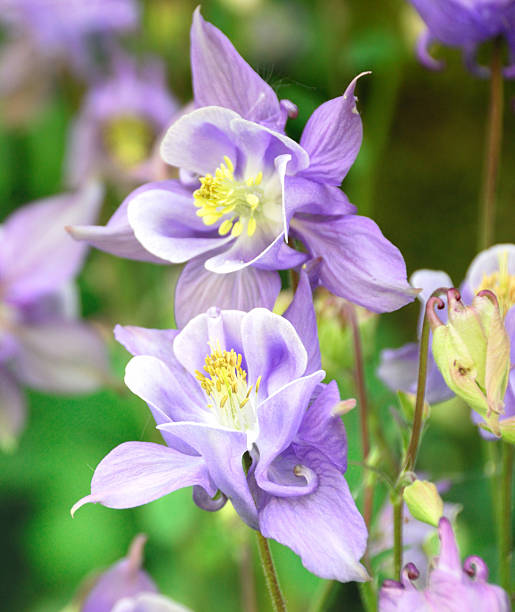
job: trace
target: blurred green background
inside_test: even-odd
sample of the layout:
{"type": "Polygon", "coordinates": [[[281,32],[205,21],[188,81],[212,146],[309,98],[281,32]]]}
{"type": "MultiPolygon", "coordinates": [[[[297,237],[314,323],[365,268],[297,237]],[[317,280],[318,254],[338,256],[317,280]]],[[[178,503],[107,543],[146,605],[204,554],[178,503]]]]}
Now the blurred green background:
{"type": "MultiPolygon", "coordinates": [[[[458,51],[440,48],[436,52],[448,62],[445,72],[430,73],[416,62],[412,47],[421,22],[404,0],[323,0],[317,1],[219,0],[204,3],[203,16],[225,31],[243,56],[273,85],[281,98],[289,98],[299,105],[299,117],[289,122],[288,133],[296,139],[313,109],[329,98],[340,95],[357,72],[371,70],[373,74],[360,80],[357,91],[364,127],[363,149],[342,186],[360,213],[374,217],[385,235],[403,252],[409,273],[420,267],[445,269],[458,285],[477,250],[478,195],[482,164],[488,84],[464,72],[458,51]]],[[[29,420],[16,452],[0,456],[1,606],[4,610],[43,612],[61,610],[72,600],[84,578],[122,558],[134,534],[147,532],[146,566],[163,592],[196,610],[241,610],[242,577],[248,556],[256,563],[253,535],[229,510],[211,515],[196,508],[187,489],[138,509],[118,511],[92,505],[80,510],[73,520],[68,512],[73,503],[88,492],[92,473],[100,459],[117,444],[129,440],[160,440],[145,404],[122,387],[123,371],[130,356],[111,339],[114,323],[161,327],[172,326],[173,287],[178,270],[121,260],[96,251],[91,253],[79,280],[84,315],[98,323],[110,345],[114,372],[121,386],[89,397],[61,398],[30,392],[29,420]]],[[[435,478],[450,478],[454,484],[444,499],[464,505],[458,521],[462,555],[479,554],[489,563],[493,581],[497,579],[495,531],[480,441],[464,406],[456,402],[434,408],[429,430],[423,439],[418,468],[435,478]]],[[[57,82],[50,97],[25,126],[0,125],[0,220],[25,202],[62,191],[64,158],[69,125],[78,108],[82,90],[66,79],[57,82]]],[[[183,104],[190,100],[189,27],[195,3],[184,0],[149,0],[144,4],[142,32],[126,40],[127,48],[137,55],[155,53],[166,59],[170,89],[183,104]]],[[[415,339],[418,308],[415,304],[379,319],[375,339],[367,349],[367,380],[371,406],[379,420],[379,426],[397,452],[398,442],[391,410],[397,399],[374,376],[380,349],[415,339]]],[[[504,137],[495,242],[514,242],[515,162],[515,117],[510,106],[515,86],[507,81],[504,137]]],[[[321,581],[304,570],[296,555],[278,545],[273,547],[285,594],[292,610],[306,610],[321,581]]],[[[343,397],[355,396],[345,344],[328,333],[326,350],[333,356],[327,374],[338,379],[343,397]]],[[[363,478],[356,410],[344,418],[348,429],[350,467],[347,475],[353,491],[360,496],[363,478]]],[[[356,585],[344,585],[334,609],[361,610],[356,585]]],[[[101,218],[108,218],[125,194],[113,187],[109,191],[101,218]]],[[[255,579],[260,609],[269,609],[261,573],[256,565],[255,579]]],[[[386,496],[385,486],[377,484],[376,507],[386,496]]]]}

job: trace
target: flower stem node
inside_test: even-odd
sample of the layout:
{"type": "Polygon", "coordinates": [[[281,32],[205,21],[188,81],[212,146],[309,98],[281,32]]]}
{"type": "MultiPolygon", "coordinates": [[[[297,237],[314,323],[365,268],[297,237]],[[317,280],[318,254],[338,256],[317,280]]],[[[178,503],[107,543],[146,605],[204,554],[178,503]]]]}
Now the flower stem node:
{"type": "Polygon", "coordinates": [[[489,290],[480,291],[473,299],[471,306],[464,306],[459,293],[455,288],[447,291],[449,324],[444,325],[433,310],[435,302],[430,299],[427,306],[429,310],[428,315],[433,334],[432,350],[436,362],[449,388],[461,398],[483,417],[486,426],[494,435],[500,436],[499,416],[505,412],[503,399],[507,388],[510,365],[510,343],[496,296],[489,290]]]}
{"type": "Polygon", "coordinates": [[[443,502],[438,492],[436,487],[432,482],[417,480],[406,487],[403,492],[403,498],[410,512],[414,518],[422,522],[432,525],[436,527],[443,514],[443,502]]]}

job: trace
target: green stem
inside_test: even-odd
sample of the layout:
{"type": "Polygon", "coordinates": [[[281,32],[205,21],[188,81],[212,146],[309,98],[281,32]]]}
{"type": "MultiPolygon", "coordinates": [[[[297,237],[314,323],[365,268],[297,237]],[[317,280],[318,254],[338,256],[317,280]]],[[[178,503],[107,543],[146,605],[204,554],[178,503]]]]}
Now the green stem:
{"type": "Polygon", "coordinates": [[[503,86],[502,63],[502,38],[497,38],[494,42],[491,61],[490,102],[486,130],[486,145],[483,172],[483,179],[480,200],[479,250],[483,250],[492,245],[494,240],[496,191],[502,139],[503,115],[503,86]]]}
{"type": "Polygon", "coordinates": [[[403,468],[400,473],[414,470],[423,422],[423,413],[427,371],[430,326],[427,315],[425,313],[424,318],[420,343],[419,365],[416,398],[413,425],[410,439],[403,468]]]}
{"type": "MultiPolygon", "coordinates": [[[[410,440],[404,461],[397,481],[396,496],[393,503],[394,517],[394,571],[395,579],[399,578],[402,565],[402,553],[403,497],[404,486],[403,481],[404,473],[414,471],[422,429],[424,402],[427,373],[427,369],[430,325],[426,307],[424,317],[420,345],[418,377],[414,416],[410,440]]],[[[432,295],[428,303],[428,308],[432,308],[434,299],[443,289],[437,289],[432,295]]]]}
{"type": "Polygon", "coordinates": [[[502,442],[502,483],[500,495],[500,516],[501,520],[500,531],[500,544],[499,548],[500,558],[500,578],[501,584],[507,593],[511,593],[511,566],[512,544],[511,516],[512,512],[513,459],[514,459],[514,447],[510,444],[502,442]]]}
{"type": "Polygon", "coordinates": [[[276,571],[274,565],[271,553],[267,539],[259,532],[257,532],[257,541],[260,558],[269,594],[272,601],[274,612],[286,612],[286,606],[280,587],[276,571]]]}
{"type": "Polygon", "coordinates": [[[403,516],[403,504],[402,491],[397,497],[393,503],[394,536],[393,548],[394,554],[394,573],[395,579],[399,579],[402,567],[403,547],[403,536],[402,532],[403,516]]]}

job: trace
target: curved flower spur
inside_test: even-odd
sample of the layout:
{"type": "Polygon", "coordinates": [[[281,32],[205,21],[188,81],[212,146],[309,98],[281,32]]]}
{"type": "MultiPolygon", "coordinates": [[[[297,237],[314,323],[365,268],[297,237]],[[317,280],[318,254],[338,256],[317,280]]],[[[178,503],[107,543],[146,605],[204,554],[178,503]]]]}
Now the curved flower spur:
{"type": "Polygon", "coordinates": [[[354,94],[357,76],[341,96],[327,102],[314,111],[298,144],[282,132],[290,103],[280,102],[271,88],[249,67],[222,32],[204,21],[197,9],[192,26],[192,72],[197,109],[177,120],[169,129],[160,148],[164,161],[179,168],[181,179],[147,184],[132,192],[105,227],[75,227],[70,230],[75,239],[86,240],[98,248],[120,256],[164,263],[185,263],[176,290],[175,317],[180,326],[209,307],[248,309],[258,306],[272,308],[281,287],[278,270],[294,268],[311,258],[320,258],[320,282],[332,292],[379,313],[394,310],[413,300],[416,293],[407,282],[405,264],[400,252],[383,235],[373,220],[355,215],[355,209],[339,187],[358,154],[362,138],[362,125],[354,94]],[[291,237],[303,243],[306,252],[297,251],[286,244],[291,237]]]}
{"type": "Polygon", "coordinates": [[[127,366],[125,380],[128,387],[146,401],[168,446],[144,442],[125,442],[113,450],[99,464],[92,479],[91,494],[77,502],[71,512],[91,501],[113,508],[128,508],[147,503],[180,488],[192,486],[195,504],[208,511],[219,510],[229,498],[244,523],[299,553],[306,568],[321,577],[346,581],[367,579],[367,573],[359,562],[365,550],[367,531],[345,480],[347,446],[344,426],[338,415],[339,395],[335,381],[323,386],[319,352],[311,348],[316,327],[307,278],[304,274],[294,301],[283,318],[262,308],[247,312],[213,309],[192,319],[181,331],[116,327],[116,337],[134,356],[127,366]]]}

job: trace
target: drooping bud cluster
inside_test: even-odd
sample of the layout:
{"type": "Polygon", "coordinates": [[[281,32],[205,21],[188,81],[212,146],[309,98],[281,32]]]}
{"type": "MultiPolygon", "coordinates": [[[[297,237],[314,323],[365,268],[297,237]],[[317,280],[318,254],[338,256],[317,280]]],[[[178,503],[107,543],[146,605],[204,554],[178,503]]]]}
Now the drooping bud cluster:
{"type": "Polygon", "coordinates": [[[460,294],[455,288],[447,291],[449,324],[444,325],[434,312],[435,303],[440,309],[444,307],[443,301],[438,298],[432,298],[428,301],[427,314],[433,333],[433,342],[432,347],[435,360],[448,386],[482,416],[488,429],[496,435],[500,435],[498,420],[504,409],[503,399],[506,392],[510,367],[510,341],[504,325],[502,316],[496,296],[489,290],[480,291],[474,298],[470,307],[462,303],[460,294]]]}

